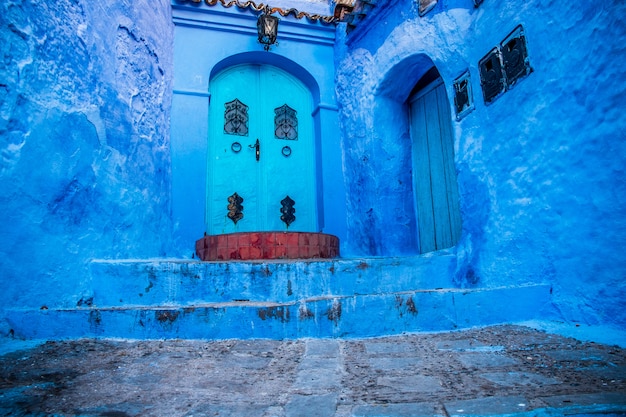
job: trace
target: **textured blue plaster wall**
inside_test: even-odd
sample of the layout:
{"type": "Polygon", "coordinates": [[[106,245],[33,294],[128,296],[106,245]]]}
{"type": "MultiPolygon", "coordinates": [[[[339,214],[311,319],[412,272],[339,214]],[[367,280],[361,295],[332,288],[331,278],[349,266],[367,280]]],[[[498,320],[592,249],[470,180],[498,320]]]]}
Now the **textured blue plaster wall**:
{"type": "Polygon", "coordinates": [[[26,1],[0,2],[0,200],[2,219],[0,226],[0,308],[75,306],[88,284],[88,263],[91,258],[144,258],[166,255],[170,237],[170,208],[169,117],[171,97],[173,27],[169,1],[93,2],[84,0],[26,1]]]}
{"type": "Polygon", "coordinates": [[[341,112],[348,200],[348,249],[349,254],[393,256],[415,253],[415,217],[412,204],[410,146],[404,101],[432,59],[442,76],[452,103],[452,81],[469,68],[474,94],[475,110],[459,122],[452,121],[464,233],[458,246],[457,284],[463,286],[490,286],[539,282],[551,282],[558,314],[554,318],[575,322],[626,326],[626,283],[626,180],[624,171],[626,151],[624,78],[626,59],[626,4],[620,1],[584,2],[532,0],[486,1],[476,10],[471,0],[441,0],[433,11],[419,18],[416,1],[381,1],[367,28],[359,27],[347,36],[342,26],[337,47],[337,91],[341,112]],[[533,73],[488,106],[483,103],[477,62],[520,24],[524,26],[533,73]]]}
{"type": "MultiPolygon", "coordinates": [[[[452,121],[464,226],[455,279],[458,286],[492,286],[550,282],[560,320],[625,327],[626,232],[624,158],[626,154],[624,76],[626,28],[622,21],[626,6],[617,0],[598,3],[538,0],[485,1],[475,10],[470,0],[441,0],[435,9],[420,19],[414,0],[378,1],[381,12],[367,31],[360,28],[347,37],[341,24],[336,52],[337,94],[342,114],[343,159],[348,201],[348,228],[344,256],[415,254],[415,221],[410,176],[410,145],[403,103],[421,74],[434,62],[442,75],[450,95],[452,80],[469,68],[477,108],[460,122],[452,121]],[[476,63],[520,22],[525,27],[533,73],[489,106],[483,104],[476,63]]],[[[173,28],[169,1],[106,2],[64,1],[51,2],[7,1],[0,3],[0,205],[4,217],[0,227],[0,305],[4,308],[74,307],[89,290],[87,264],[91,258],[142,258],[168,255],[170,239],[169,113],[171,94],[173,28]]]]}

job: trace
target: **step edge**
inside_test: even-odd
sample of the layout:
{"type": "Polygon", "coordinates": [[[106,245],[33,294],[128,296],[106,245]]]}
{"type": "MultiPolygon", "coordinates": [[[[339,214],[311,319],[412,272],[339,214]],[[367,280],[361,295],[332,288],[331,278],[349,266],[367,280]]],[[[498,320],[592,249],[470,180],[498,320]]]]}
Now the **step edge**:
{"type": "Polygon", "coordinates": [[[208,302],[200,300],[196,300],[189,304],[131,304],[119,306],[95,305],[83,307],[50,307],[45,309],[37,308],[11,308],[4,310],[16,313],[21,312],[31,312],[39,310],[43,313],[50,311],[66,312],[73,311],[96,311],[157,310],[174,310],[194,308],[196,309],[207,308],[249,307],[254,308],[265,308],[290,306],[328,300],[342,300],[362,297],[367,298],[378,297],[401,296],[432,293],[439,294],[459,294],[463,295],[493,291],[500,291],[543,287],[549,292],[550,284],[545,283],[533,284],[532,283],[514,286],[485,287],[477,288],[448,288],[420,289],[392,292],[377,293],[333,294],[328,294],[286,301],[240,300],[235,300],[219,302],[208,302]]]}

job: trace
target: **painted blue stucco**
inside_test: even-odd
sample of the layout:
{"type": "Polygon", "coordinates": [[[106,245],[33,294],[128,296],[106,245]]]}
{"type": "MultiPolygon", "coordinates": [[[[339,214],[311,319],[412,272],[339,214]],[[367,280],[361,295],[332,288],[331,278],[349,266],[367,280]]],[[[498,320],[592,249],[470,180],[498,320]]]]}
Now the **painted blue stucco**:
{"type": "MultiPolygon", "coordinates": [[[[171,176],[169,142],[169,115],[171,106],[173,25],[168,1],[137,1],[130,6],[123,2],[61,1],[52,2],[4,1],[0,5],[0,113],[0,206],[3,214],[0,229],[0,311],[13,307],[41,309],[74,305],[87,286],[90,259],[97,258],[166,256],[171,239],[171,176]]],[[[6,323],[2,320],[2,333],[9,332],[6,323]]]]}
{"type": "Polygon", "coordinates": [[[622,327],[626,324],[624,305],[626,262],[624,253],[626,229],[624,164],[626,153],[623,110],[626,101],[621,80],[625,73],[624,37],[626,29],[621,21],[626,5],[616,0],[596,4],[561,1],[485,1],[476,9],[471,1],[439,1],[434,10],[419,18],[416,1],[380,1],[376,10],[348,35],[340,27],[337,45],[337,93],[340,106],[348,205],[348,253],[390,256],[415,252],[415,220],[411,206],[413,198],[410,182],[410,152],[405,101],[423,72],[434,63],[445,83],[452,104],[452,81],[469,69],[476,108],[459,122],[450,120],[455,134],[455,149],[464,233],[457,248],[458,263],[456,282],[460,285],[492,286],[504,283],[551,282],[559,320],[589,324],[608,323],[622,327]],[[521,23],[525,31],[532,73],[489,105],[483,102],[478,67],[478,61],[521,23]]]}
{"type": "MultiPolygon", "coordinates": [[[[626,152],[625,88],[622,81],[626,72],[626,4],[620,1],[583,2],[535,0],[485,1],[476,9],[472,0],[440,0],[435,8],[420,18],[415,0],[380,1],[348,35],[346,22],[334,25],[282,17],[277,45],[266,53],[256,41],[255,15],[248,10],[168,0],[94,3],[82,0],[49,2],[13,1],[0,3],[0,205],[4,217],[0,227],[0,336],[51,338],[90,336],[143,337],[326,337],[385,334],[406,331],[442,330],[504,322],[539,320],[626,332],[626,179],[624,171],[626,152]],[[211,77],[229,66],[246,63],[272,64],[299,78],[312,93],[315,111],[320,229],[340,237],[342,260],[325,262],[257,263],[204,263],[192,260],[193,244],[205,231],[207,143],[211,77]],[[448,91],[463,228],[460,244],[444,251],[418,257],[407,100],[422,74],[435,65],[448,91]],[[483,101],[477,62],[519,25],[524,28],[532,72],[487,106],[483,101]],[[457,122],[454,116],[452,81],[469,70],[475,108],[457,122]],[[420,314],[406,308],[409,295],[420,314]],[[343,320],[336,313],[340,302],[343,320]]],[[[327,1],[282,1],[275,4],[322,14],[333,12],[327,1]]]]}

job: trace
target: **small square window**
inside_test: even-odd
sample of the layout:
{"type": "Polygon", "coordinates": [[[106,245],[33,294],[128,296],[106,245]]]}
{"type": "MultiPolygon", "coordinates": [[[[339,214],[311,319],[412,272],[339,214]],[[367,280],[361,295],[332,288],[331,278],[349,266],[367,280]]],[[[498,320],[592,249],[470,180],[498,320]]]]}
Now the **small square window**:
{"type": "Polygon", "coordinates": [[[473,96],[471,85],[471,79],[469,71],[467,71],[456,79],[453,84],[454,88],[454,101],[456,113],[456,119],[460,120],[474,109],[473,96]]]}
{"type": "Polygon", "coordinates": [[[494,48],[484,57],[480,60],[479,65],[481,80],[481,85],[483,92],[485,103],[489,103],[495,99],[498,95],[504,91],[505,87],[505,82],[502,69],[500,54],[498,48],[494,48]]]}
{"type": "Polygon", "coordinates": [[[518,26],[501,44],[500,48],[508,87],[512,86],[514,84],[521,78],[529,74],[532,70],[529,63],[524,32],[522,26],[518,26]]]}

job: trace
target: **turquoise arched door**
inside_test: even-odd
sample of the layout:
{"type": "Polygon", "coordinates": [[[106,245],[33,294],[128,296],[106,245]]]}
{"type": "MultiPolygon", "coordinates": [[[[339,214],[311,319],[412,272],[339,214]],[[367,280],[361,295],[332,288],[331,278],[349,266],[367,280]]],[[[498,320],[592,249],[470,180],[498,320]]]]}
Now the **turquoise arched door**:
{"type": "Polygon", "coordinates": [[[439,77],[437,79],[411,96],[409,103],[413,157],[413,182],[416,199],[416,205],[420,252],[424,253],[452,247],[458,243],[462,227],[457,179],[454,161],[454,145],[449,104],[443,80],[439,77]]]}
{"type": "Polygon", "coordinates": [[[239,65],[222,71],[210,81],[209,145],[207,189],[207,233],[212,234],[258,231],[316,231],[317,223],[315,181],[315,156],[312,113],[312,100],[310,92],[298,79],[283,71],[270,65],[239,65]]]}

